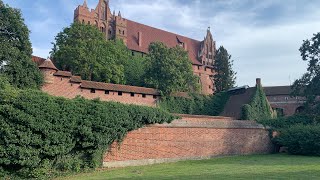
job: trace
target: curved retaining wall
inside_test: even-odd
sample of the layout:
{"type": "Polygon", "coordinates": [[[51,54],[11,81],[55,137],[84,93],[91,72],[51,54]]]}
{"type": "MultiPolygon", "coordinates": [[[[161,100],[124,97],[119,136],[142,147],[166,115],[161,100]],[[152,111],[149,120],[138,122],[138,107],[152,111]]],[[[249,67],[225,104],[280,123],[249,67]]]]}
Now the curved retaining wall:
{"type": "Polygon", "coordinates": [[[161,124],[151,125],[128,133],[125,139],[119,144],[114,142],[109,151],[105,154],[103,163],[104,167],[118,167],[153,164],[155,163],[170,162],[189,159],[204,159],[216,156],[255,154],[261,154],[273,152],[273,146],[270,140],[268,131],[263,126],[251,121],[247,121],[231,120],[230,118],[220,117],[199,116],[181,115],[182,119],[176,120],[169,124],[161,124]]]}

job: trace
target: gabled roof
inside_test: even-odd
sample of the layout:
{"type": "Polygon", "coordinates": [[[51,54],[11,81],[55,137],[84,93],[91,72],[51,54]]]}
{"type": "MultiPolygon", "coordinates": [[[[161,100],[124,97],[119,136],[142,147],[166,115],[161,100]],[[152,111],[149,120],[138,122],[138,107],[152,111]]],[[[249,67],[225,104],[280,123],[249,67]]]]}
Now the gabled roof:
{"type": "Polygon", "coordinates": [[[160,95],[160,93],[158,91],[158,90],[151,88],[147,88],[134,86],[122,85],[117,84],[105,83],[89,81],[82,80],[81,83],[81,88],[91,89],[106,90],[115,91],[128,92],[144,94],[153,95],[160,95]]]}
{"type": "Polygon", "coordinates": [[[48,69],[58,70],[55,66],[50,59],[48,59],[44,61],[39,67],[41,70],[41,68],[48,69]]]}
{"type": "Polygon", "coordinates": [[[275,86],[271,87],[263,87],[264,91],[267,96],[278,95],[290,95],[292,91],[291,86],[275,86]]]}
{"type": "Polygon", "coordinates": [[[162,30],[142,24],[129,20],[127,20],[127,47],[131,50],[137,51],[139,52],[148,53],[148,48],[150,43],[155,42],[162,42],[168,46],[169,47],[175,47],[179,45],[179,43],[183,43],[186,44],[188,53],[191,60],[193,64],[202,65],[198,60],[198,53],[200,49],[200,45],[201,43],[200,41],[189,38],[176,34],[162,30]],[[139,45],[138,32],[141,32],[142,42],[140,46],[139,45]]]}
{"type": "Polygon", "coordinates": [[[236,119],[241,119],[242,113],[242,108],[244,104],[249,104],[251,101],[252,97],[253,97],[256,90],[255,86],[250,88],[244,89],[238,94],[236,94],[230,95],[230,97],[227,102],[222,113],[220,114],[221,116],[232,117],[236,119]]]}

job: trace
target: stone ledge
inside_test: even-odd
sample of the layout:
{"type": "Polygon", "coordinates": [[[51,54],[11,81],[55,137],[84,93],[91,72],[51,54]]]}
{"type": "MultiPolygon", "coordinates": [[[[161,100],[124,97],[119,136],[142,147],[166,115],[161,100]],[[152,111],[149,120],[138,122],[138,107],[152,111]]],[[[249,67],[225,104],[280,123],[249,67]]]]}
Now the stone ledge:
{"type": "Polygon", "coordinates": [[[233,121],[223,120],[208,121],[200,122],[190,122],[187,120],[179,119],[181,120],[174,120],[173,122],[169,123],[150,125],[146,126],[149,127],[168,128],[211,128],[222,129],[220,128],[227,129],[266,129],[264,126],[253,121],[249,121],[231,120],[233,121]]]}

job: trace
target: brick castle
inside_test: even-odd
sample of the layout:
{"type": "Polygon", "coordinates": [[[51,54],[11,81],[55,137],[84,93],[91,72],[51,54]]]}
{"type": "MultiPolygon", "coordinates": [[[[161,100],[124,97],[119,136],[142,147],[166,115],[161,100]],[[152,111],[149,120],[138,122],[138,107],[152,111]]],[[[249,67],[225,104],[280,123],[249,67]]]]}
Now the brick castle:
{"type": "Polygon", "coordinates": [[[85,0],[83,4],[77,7],[74,12],[74,21],[95,26],[103,32],[108,40],[119,39],[123,40],[128,49],[132,50],[132,56],[148,54],[148,47],[150,43],[158,41],[162,42],[169,47],[182,46],[188,53],[193,66],[193,70],[195,75],[199,76],[200,80],[202,94],[208,95],[214,93],[214,85],[213,76],[214,72],[213,68],[216,46],[209,28],[203,41],[200,41],[169,32],[145,25],[126,19],[122,17],[120,11],[117,16],[114,11],[112,14],[109,5],[109,0],[99,0],[99,2],[95,9],[89,9],[85,0]]]}

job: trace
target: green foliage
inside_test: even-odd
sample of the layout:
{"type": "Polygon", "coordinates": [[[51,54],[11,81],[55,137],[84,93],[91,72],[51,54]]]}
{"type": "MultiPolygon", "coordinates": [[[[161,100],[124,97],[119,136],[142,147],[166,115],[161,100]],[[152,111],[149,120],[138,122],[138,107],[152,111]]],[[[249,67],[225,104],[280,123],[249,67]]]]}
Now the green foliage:
{"type": "Polygon", "coordinates": [[[261,86],[257,85],[256,90],[254,95],[252,98],[251,102],[248,104],[243,105],[242,110],[242,118],[240,119],[247,120],[256,120],[267,119],[271,119],[276,117],[276,112],[273,112],[272,108],[271,107],[261,86]]]}
{"type": "Polygon", "coordinates": [[[67,171],[79,171],[85,168],[95,168],[100,166],[102,162],[102,156],[112,142],[122,140],[127,132],[141,127],[147,124],[169,122],[175,118],[173,116],[159,109],[132,105],[124,105],[119,103],[101,102],[98,100],[91,101],[80,98],[69,100],[62,98],[53,97],[39,91],[31,90],[16,90],[13,94],[12,89],[0,89],[0,108],[0,166],[7,172],[11,172],[20,176],[20,177],[37,178],[44,176],[49,177],[54,170],[67,171]],[[15,98],[7,98],[14,94],[15,98]]]}
{"type": "Polygon", "coordinates": [[[190,98],[180,97],[166,97],[160,100],[159,107],[173,113],[184,114],[204,115],[217,116],[223,111],[225,105],[229,98],[229,97],[228,93],[224,92],[209,96],[207,96],[196,94],[190,94],[190,98]]]}
{"type": "Polygon", "coordinates": [[[308,115],[297,115],[289,117],[284,117],[275,119],[263,120],[259,120],[258,122],[264,125],[269,127],[271,132],[275,131],[278,132],[278,135],[272,139],[275,144],[282,146],[288,147],[288,151],[292,154],[309,155],[320,155],[320,116],[315,116],[310,114],[308,115]]]}
{"type": "Polygon", "coordinates": [[[129,52],[121,40],[111,41],[107,41],[104,35],[94,26],[77,23],[73,23],[71,26],[66,28],[56,36],[54,46],[51,52],[51,55],[58,69],[72,71],[73,74],[80,75],[83,79],[103,82],[118,83],[125,84],[124,69],[124,63],[128,60],[129,52]]]}
{"type": "Polygon", "coordinates": [[[188,53],[180,47],[168,48],[164,44],[159,42],[155,42],[150,44],[149,49],[149,58],[147,58],[146,65],[145,83],[149,86],[158,89],[161,93],[165,95],[169,95],[175,92],[189,92],[192,90],[196,91],[199,89],[199,85],[197,81],[197,77],[193,74],[191,61],[189,59],[188,53]]]}
{"type": "Polygon", "coordinates": [[[311,39],[304,40],[302,45],[299,50],[301,54],[303,60],[308,62],[308,66],[307,71],[302,77],[294,82],[293,87],[293,95],[306,97],[306,101],[305,108],[307,113],[316,114],[320,115],[320,102],[317,98],[317,96],[320,96],[320,40],[320,33],[316,33],[311,39]]]}
{"type": "Polygon", "coordinates": [[[125,75],[126,83],[127,85],[138,86],[142,87],[145,86],[144,79],[145,70],[146,56],[144,57],[135,55],[130,58],[129,59],[125,64],[125,75]]]}
{"type": "Polygon", "coordinates": [[[214,69],[216,73],[214,76],[214,80],[215,84],[216,92],[221,92],[229,89],[234,87],[235,86],[236,76],[236,72],[234,72],[232,68],[233,62],[233,60],[231,60],[231,56],[226,49],[222,46],[220,46],[216,53],[214,65],[214,69]]]}
{"type": "Polygon", "coordinates": [[[31,58],[32,52],[31,43],[29,39],[29,31],[23,20],[20,10],[12,8],[5,4],[0,0],[0,73],[6,76],[12,85],[19,88],[39,88],[43,82],[43,78],[41,72],[31,58]]]}

